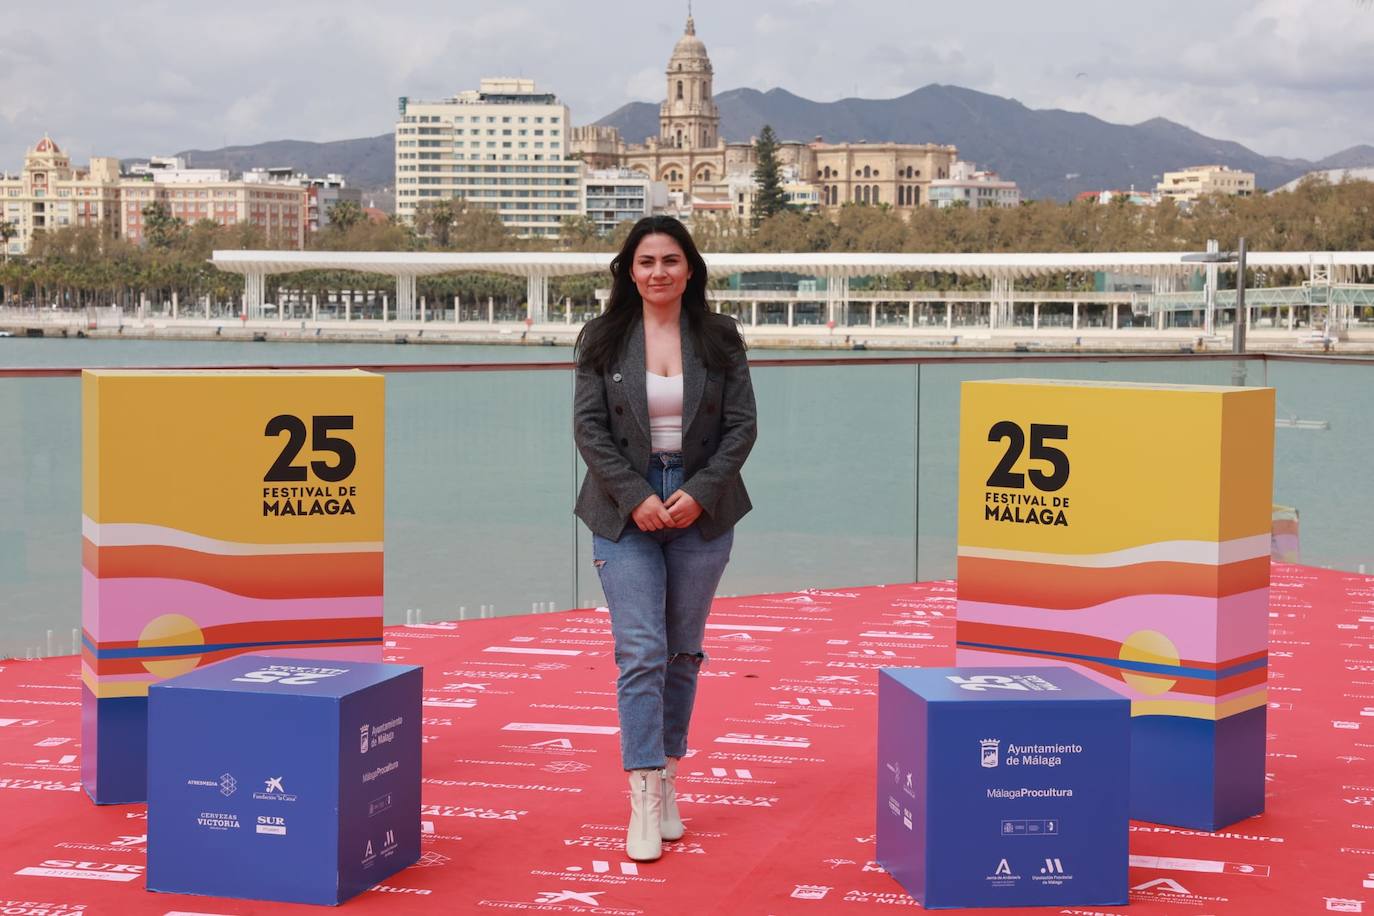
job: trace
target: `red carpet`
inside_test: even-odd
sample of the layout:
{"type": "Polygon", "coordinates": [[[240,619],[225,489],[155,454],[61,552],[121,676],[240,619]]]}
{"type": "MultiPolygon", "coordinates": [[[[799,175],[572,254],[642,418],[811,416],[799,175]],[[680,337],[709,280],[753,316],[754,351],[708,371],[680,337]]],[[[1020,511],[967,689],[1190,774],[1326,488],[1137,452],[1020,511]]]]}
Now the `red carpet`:
{"type": "MultiPolygon", "coordinates": [[[[344,905],[356,913],[594,913],[853,914],[915,904],[873,863],[875,682],[879,666],[952,664],[954,589],[948,582],[727,599],[716,603],[693,737],[696,754],[683,764],[682,805],[690,833],[658,862],[634,866],[621,853],[626,805],[619,767],[609,630],[605,613],[582,611],[388,630],[388,659],[426,666],[425,853],[421,863],[344,905]]],[[[1279,565],[1273,578],[1268,813],[1213,836],[1139,824],[1132,836],[1132,913],[1233,914],[1374,913],[1374,577],[1279,565]]],[[[0,663],[0,793],[5,815],[0,841],[0,916],[115,916],[321,912],[314,907],[148,894],[143,890],[144,826],[142,806],[95,808],[78,788],[79,685],[75,658],[0,663]],[[82,878],[32,874],[59,867],[82,878]]],[[[1126,911],[1082,908],[1049,912],[1089,914],[1126,911]]]]}

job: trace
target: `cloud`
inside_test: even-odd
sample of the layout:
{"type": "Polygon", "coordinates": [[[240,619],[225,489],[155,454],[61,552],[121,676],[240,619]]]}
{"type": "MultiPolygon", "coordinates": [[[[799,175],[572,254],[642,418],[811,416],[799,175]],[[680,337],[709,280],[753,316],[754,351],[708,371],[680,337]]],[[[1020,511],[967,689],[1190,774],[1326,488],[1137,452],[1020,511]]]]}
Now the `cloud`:
{"type": "Polygon", "coordinates": [[[784,32],[790,31],[791,25],[795,20],[765,12],[754,20],[753,31],[758,35],[765,38],[772,37],[784,32]]]}
{"type": "MultiPolygon", "coordinates": [[[[0,43],[0,169],[18,169],[24,152],[45,130],[79,150],[114,155],[144,154],[286,138],[325,140],[382,134],[394,126],[396,96],[442,98],[498,74],[529,77],[570,105],[575,123],[589,123],[634,99],[657,101],[663,94],[663,67],[685,21],[680,5],[613,0],[585,6],[550,0],[411,0],[379,6],[370,0],[241,0],[230,6],[153,0],[123,0],[117,31],[105,17],[71,15],[68,4],[9,4],[0,43]]],[[[1374,138],[1374,8],[1349,0],[1152,0],[1147,4],[1104,4],[1097,0],[1044,0],[1037,4],[1002,4],[986,15],[963,5],[915,5],[906,0],[873,0],[859,5],[823,0],[695,0],[694,19],[715,65],[716,89],[781,87],[815,100],[894,97],[934,81],[1015,97],[1034,107],[1062,107],[1129,124],[1162,115],[1210,135],[1242,142],[1264,153],[1316,157],[1374,138]]]]}
{"type": "Polygon", "coordinates": [[[662,100],[666,85],[664,70],[660,68],[652,68],[646,67],[633,74],[625,83],[625,90],[628,97],[626,101],[636,100],[657,102],[662,100]]]}
{"type": "Polygon", "coordinates": [[[902,95],[929,83],[953,84],[971,88],[980,88],[992,84],[996,78],[996,69],[992,61],[971,59],[958,41],[949,41],[936,45],[925,43],[899,46],[891,43],[881,43],[872,48],[869,54],[871,65],[869,80],[875,82],[883,95],[893,96],[902,95]]]}
{"type": "Polygon", "coordinates": [[[1238,19],[1228,34],[1191,37],[1167,67],[1161,60],[1154,72],[1208,87],[1246,84],[1275,90],[1320,91],[1374,88],[1374,73],[1370,67],[1370,56],[1374,51],[1374,9],[1362,8],[1353,3],[1295,4],[1281,0],[1259,0],[1250,16],[1238,19]]]}
{"type": "Polygon", "coordinates": [[[150,99],[131,99],[126,103],[115,106],[110,113],[112,118],[119,121],[156,127],[176,118],[179,112],[178,107],[172,103],[150,99]]]}
{"type": "Polygon", "coordinates": [[[1161,115],[1211,137],[1238,141],[1260,153],[1315,159],[1371,138],[1367,126],[1374,118],[1374,69],[1368,64],[1374,49],[1374,9],[1348,0],[1312,0],[1301,5],[1281,0],[1260,0],[1245,8],[1219,3],[1198,4],[1194,12],[1159,17],[1160,22],[1187,23],[1190,27],[1169,31],[1170,43],[1146,40],[1127,30],[1086,46],[1080,53],[1043,68],[1026,101],[1031,104],[1085,111],[1111,121],[1134,123],[1161,115]]]}
{"type": "Polygon", "coordinates": [[[272,111],[276,104],[276,93],[268,88],[262,88],[249,95],[237,98],[229,106],[224,114],[224,121],[234,135],[249,136],[262,132],[266,118],[272,111]]]}

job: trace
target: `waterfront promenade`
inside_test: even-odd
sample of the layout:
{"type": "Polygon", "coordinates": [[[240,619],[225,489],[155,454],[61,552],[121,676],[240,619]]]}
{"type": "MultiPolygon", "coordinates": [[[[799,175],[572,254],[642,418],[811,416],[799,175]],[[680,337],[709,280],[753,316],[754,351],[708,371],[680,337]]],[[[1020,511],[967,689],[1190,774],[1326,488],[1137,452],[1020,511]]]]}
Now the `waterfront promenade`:
{"type": "MultiPolygon", "coordinates": [[[[751,344],[761,347],[1094,351],[1199,351],[1231,349],[1237,292],[1227,288],[1228,261],[1201,263],[1195,252],[1010,253],[935,254],[882,252],[707,254],[711,274],[729,283],[708,293],[713,308],[737,318],[751,344]],[[905,289],[901,278],[936,278],[959,289],[905,289]],[[1095,289],[1040,289],[1048,281],[1068,285],[1090,278],[1095,289]]],[[[551,295],[551,280],[606,273],[606,253],[246,251],[216,251],[211,262],[220,270],[244,276],[243,294],[234,300],[156,301],[143,294],[135,307],[0,309],[0,331],[11,335],[405,342],[571,344],[583,323],[603,310],[609,291],[600,288],[580,301],[551,295]],[[495,274],[526,283],[524,298],[421,296],[424,281],[465,273],[495,274]],[[327,271],[378,277],[367,289],[302,289],[301,271],[327,271]]],[[[1246,263],[1273,284],[1249,290],[1244,312],[1250,350],[1374,353],[1374,283],[1374,252],[1334,252],[1251,252],[1246,263]]]]}
{"type": "MultiPolygon", "coordinates": [[[[1041,321],[1022,320],[1010,327],[989,328],[985,307],[980,317],[976,308],[955,309],[958,323],[927,313],[910,314],[906,303],[886,298],[879,304],[853,300],[849,306],[849,324],[750,322],[750,302],[717,301],[714,306],[737,316],[749,345],[763,349],[966,350],[980,352],[1224,352],[1232,347],[1230,324],[1209,335],[1203,326],[1159,327],[1102,321],[1103,305],[1081,316],[1078,327],[1063,313],[1041,321]]],[[[54,338],[155,339],[159,341],[253,341],[377,343],[462,343],[469,345],[571,346],[581,328],[581,320],[453,320],[452,309],[412,321],[283,315],[250,320],[221,310],[210,317],[149,311],[142,317],[113,308],[73,310],[0,308],[0,334],[54,338]]],[[[1374,321],[1353,321],[1337,334],[1329,334],[1320,322],[1315,329],[1306,319],[1289,324],[1282,318],[1252,320],[1245,345],[1254,352],[1374,354],[1374,321]]]]}
{"type": "MultiPolygon", "coordinates": [[[[454,322],[451,317],[422,321],[363,319],[260,318],[251,320],[228,314],[206,319],[155,314],[138,317],[110,309],[74,311],[0,308],[0,331],[19,337],[87,337],[96,339],[219,340],[313,342],[571,346],[582,323],[466,320],[454,322]]],[[[908,325],[905,320],[861,321],[847,325],[741,324],[750,347],[792,349],[922,349],[982,351],[1180,352],[1229,351],[1233,347],[1229,326],[1209,335],[1202,327],[1073,326],[1062,322],[991,329],[985,323],[908,325]]],[[[1374,323],[1359,323],[1335,337],[1305,325],[1289,328],[1282,321],[1276,326],[1252,326],[1247,333],[1247,349],[1258,352],[1326,352],[1356,354],[1374,353],[1374,323]]]]}

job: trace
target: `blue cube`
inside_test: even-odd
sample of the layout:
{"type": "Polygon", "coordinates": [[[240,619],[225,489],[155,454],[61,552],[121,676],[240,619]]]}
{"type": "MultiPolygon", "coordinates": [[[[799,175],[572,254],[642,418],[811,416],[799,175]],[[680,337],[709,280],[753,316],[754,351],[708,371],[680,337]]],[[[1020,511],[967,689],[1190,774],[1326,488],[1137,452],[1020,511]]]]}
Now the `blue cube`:
{"type": "Polygon", "coordinates": [[[413,666],[244,655],[150,686],[148,717],[148,890],[318,904],[339,904],[417,861],[420,853],[421,669],[413,666]]]}
{"type": "Polygon", "coordinates": [[[887,668],[880,671],[877,785],[877,860],[924,908],[1113,905],[1128,902],[1130,701],[1065,667],[1031,667],[923,669],[887,668]]]}

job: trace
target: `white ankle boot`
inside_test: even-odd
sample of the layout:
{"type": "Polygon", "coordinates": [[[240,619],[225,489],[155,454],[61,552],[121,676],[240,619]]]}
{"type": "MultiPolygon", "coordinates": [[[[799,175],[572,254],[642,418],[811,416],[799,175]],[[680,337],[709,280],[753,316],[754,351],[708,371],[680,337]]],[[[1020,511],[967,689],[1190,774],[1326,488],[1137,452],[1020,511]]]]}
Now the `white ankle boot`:
{"type": "Polygon", "coordinates": [[[660,835],[663,840],[676,841],[682,837],[685,830],[676,801],[675,780],[677,773],[678,759],[669,757],[662,773],[661,810],[660,835]]]}
{"type": "Polygon", "coordinates": [[[638,861],[654,861],[662,856],[662,842],[659,827],[662,816],[662,770],[645,769],[630,771],[629,777],[631,813],[626,840],[626,853],[629,858],[638,861]]]}

